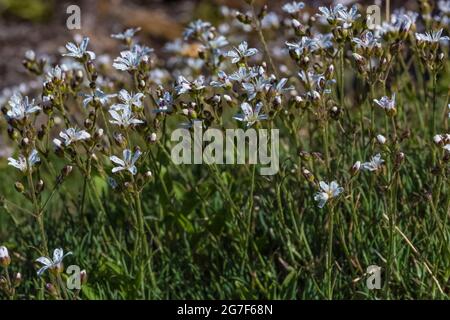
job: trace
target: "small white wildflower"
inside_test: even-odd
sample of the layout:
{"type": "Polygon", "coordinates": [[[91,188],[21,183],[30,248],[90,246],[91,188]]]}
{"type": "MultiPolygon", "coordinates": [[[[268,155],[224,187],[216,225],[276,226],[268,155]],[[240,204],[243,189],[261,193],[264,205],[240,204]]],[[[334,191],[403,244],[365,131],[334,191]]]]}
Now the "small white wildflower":
{"type": "Polygon", "coordinates": [[[390,98],[386,96],[382,97],[380,100],[376,99],[373,100],[378,106],[386,110],[387,111],[395,110],[396,106],[396,94],[394,93],[392,97],[393,98],[390,98]]]}
{"type": "Polygon", "coordinates": [[[94,103],[98,102],[99,104],[103,106],[107,104],[111,98],[112,98],[116,96],[116,94],[105,94],[102,90],[98,89],[96,89],[93,94],[80,94],[85,97],[83,100],[83,106],[86,108],[90,103],[94,103]]]}
{"type": "Polygon", "coordinates": [[[366,162],[361,165],[363,170],[370,171],[377,171],[381,169],[384,162],[384,160],[382,159],[380,154],[375,154],[377,155],[373,156],[369,162],[366,162]]]}
{"type": "Polygon", "coordinates": [[[137,125],[142,124],[145,122],[141,120],[134,117],[133,113],[130,108],[126,107],[124,108],[115,110],[113,109],[109,110],[109,112],[111,116],[114,120],[112,120],[108,121],[112,124],[118,125],[122,127],[127,128],[132,125],[137,125]]]}
{"type": "Polygon", "coordinates": [[[443,29],[439,29],[441,30],[428,32],[424,33],[416,33],[416,37],[417,41],[421,42],[436,43],[442,42],[445,41],[449,41],[450,39],[448,36],[442,36],[443,29]]]}
{"type": "Polygon", "coordinates": [[[443,12],[445,14],[450,15],[450,0],[439,0],[438,3],[439,10],[443,12]]]}
{"type": "Polygon", "coordinates": [[[229,77],[224,71],[220,70],[218,73],[217,78],[217,80],[215,80],[211,81],[210,85],[213,87],[220,88],[220,87],[231,88],[232,85],[229,77]]]}
{"type": "Polygon", "coordinates": [[[443,148],[445,151],[450,153],[450,144],[448,144],[443,147],[443,148]]]}
{"type": "Polygon", "coordinates": [[[32,168],[32,166],[41,161],[40,160],[38,153],[36,149],[33,149],[28,157],[28,159],[23,156],[24,155],[19,155],[18,159],[17,160],[13,158],[12,157],[8,158],[8,165],[10,165],[18,169],[23,172],[26,172],[27,170],[32,168]]]}
{"type": "Polygon", "coordinates": [[[323,181],[320,181],[319,184],[321,190],[315,194],[314,199],[318,204],[318,208],[323,208],[325,205],[329,200],[338,196],[343,192],[344,192],[344,188],[339,186],[337,182],[333,181],[329,184],[323,181]]]}
{"type": "Polygon", "coordinates": [[[72,252],[67,252],[69,253],[64,254],[63,249],[59,248],[58,248],[54,250],[53,255],[53,259],[44,256],[37,259],[36,258],[36,262],[40,262],[43,266],[37,271],[37,275],[40,276],[47,270],[49,269],[52,271],[56,272],[60,272],[62,269],[62,263],[64,258],[69,255],[72,255],[72,252]]]}
{"type": "Polygon", "coordinates": [[[361,16],[358,12],[357,6],[353,5],[348,11],[344,9],[338,11],[338,15],[337,20],[342,23],[342,27],[345,29],[351,28],[354,22],[361,16]]]}
{"type": "Polygon", "coordinates": [[[262,77],[258,77],[252,82],[250,82],[242,83],[242,86],[246,92],[249,100],[253,100],[258,94],[259,93],[263,93],[267,92],[270,88],[271,86],[270,82],[266,79],[262,77]]]}
{"type": "Polygon", "coordinates": [[[56,139],[53,140],[55,145],[59,147],[65,146],[69,146],[71,143],[83,140],[88,140],[91,136],[88,132],[84,130],[80,130],[76,128],[69,128],[64,131],[61,131],[59,135],[63,140],[63,141],[56,139]]]}
{"type": "Polygon", "coordinates": [[[289,14],[296,14],[302,10],[305,6],[306,5],[302,2],[293,1],[293,2],[285,4],[282,8],[283,11],[289,14]]]}
{"type": "Polygon", "coordinates": [[[34,98],[31,102],[27,96],[23,97],[20,93],[15,93],[10,99],[8,103],[11,109],[7,111],[7,116],[11,119],[20,120],[24,119],[28,115],[34,113],[41,110],[41,108],[35,104],[34,98]]]}
{"type": "Polygon", "coordinates": [[[381,47],[380,39],[374,35],[371,31],[369,31],[364,33],[361,37],[362,38],[353,38],[353,40],[352,40],[358,47],[368,49],[372,49],[377,47],[381,47]]]}
{"type": "Polygon", "coordinates": [[[66,48],[68,52],[61,55],[80,59],[82,59],[86,53],[92,61],[93,60],[95,59],[95,53],[91,51],[87,51],[87,46],[89,42],[89,38],[88,37],[84,37],[79,46],[71,42],[70,42],[66,44],[66,48]]]}
{"type": "Polygon", "coordinates": [[[207,22],[205,22],[199,19],[190,23],[183,33],[184,39],[188,39],[203,33],[208,30],[212,27],[211,23],[207,22]]]}
{"type": "Polygon", "coordinates": [[[197,91],[201,90],[205,88],[205,84],[204,83],[205,79],[204,76],[200,76],[200,77],[191,82],[189,81],[184,77],[180,75],[177,80],[176,84],[175,89],[178,95],[179,95],[190,92],[197,91]]]}
{"type": "Polygon", "coordinates": [[[248,44],[246,41],[242,41],[236,49],[236,47],[229,51],[226,55],[227,56],[233,59],[230,61],[233,63],[237,63],[241,61],[241,60],[245,58],[250,57],[258,53],[258,50],[255,48],[248,48],[248,44]]]}
{"type": "Polygon", "coordinates": [[[145,61],[148,57],[149,52],[150,54],[154,50],[145,46],[141,46],[136,44],[131,48],[133,49],[120,52],[120,57],[114,59],[113,67],[119,70],[123,71],[127,71],[136,70],[141,62],[141,61],[145,61]]]}
{"type": "Polygon", "coordinates": [[[346,11],[346,7],[340,3],[335,6],[330,8],[324,7],[319,7],[318,11],[319,9],[320,14],[317,14],[318,17],[322,18],[328,22],[330,24],[335,24],[337,20],[341,13],[346,11]]]}
{"type": "Polygon", "coordinates": [[[162,113],[171,112],[174,104],[173,97],[171,93],[167,91],[165,92],[164,92],[163,96],[159,98],[157,103],[158,107],[154,112],[157,113],[162,113]]]}
{"type": "Polygon", "coordinates": [[[144,94],[139,92],[135,94],[131,93],[124,89],[123,89],[119,91],[118,96],[117,96],[121,103],[112,105],[111,108],[115,110],[120,109],[129,108],[129,109],[133,108],[133,106],[138,108],[141,109],[143,108],[142,99],[144,96],[144,94]]]}
{"type": "Polygon", "coordinates": [[[239,67],[239,69],[228,77],[230,78],[228,79],[239,82],[243,82],[247,81],[251,78],[255,77],[257,74],[254,70],[246,68],[247,67],[239,67]]]}
{"type": "Polygon", "coordinates": [[[255,110],[253,110],[253,109],[249,103],[245,102],[241,104],[241,106],[242,114],[238,114],[233,117],[235,119],[242,122],[246,122],[248,127],[252,126],[255,122],[268,119],[268,115],[260,114],[263,104],[262,103],[258,103],[255,108],[255,110]]]}
{"type": "Polygon", "coordinates": [[[111,161],[120,166],[112,168],[112,173],[116,173],[123,170],[128,170],[134,176],[137,172],[137,168],[135,165],[136,162],[141,155],[142,153],[139,149],[133,154],[131,150],[127,149],[126,148],[123,152],[123,160],[119,158],[116,156],[111,156],[110,159],[111,161]]]}
{"type": "Polygon", "coordinates": [[[130,28],[125,30],[124,32],[115,34],[111,34],[111,38],[119,39],[120,40],[124,40],[128,39],[133,38],[135,34],[141,30],[141,28],[139,27],[137,28],[130,28]]]}
{"type": "Polygon", "coordinates": [[[49,71],[46,76],[48,82],[49,81],[56,80],[60,81],[63,80],[64,76],[64,74],[60,66],[58,65],[57,65],[49,71]]]}

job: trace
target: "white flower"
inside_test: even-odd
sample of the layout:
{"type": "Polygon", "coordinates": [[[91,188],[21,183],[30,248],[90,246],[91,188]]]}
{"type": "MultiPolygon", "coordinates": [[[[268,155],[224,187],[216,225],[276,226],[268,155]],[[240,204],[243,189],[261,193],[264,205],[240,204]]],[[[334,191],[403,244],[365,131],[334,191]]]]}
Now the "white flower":
{"type": "Polygon", "coordinates": [[[124,170],[128,170],[134,176],[137,172],[137,168],[135,164],[139,157],[140,157],[142,153],[138,148],[136,151],[133,155],[131,150],[127,149],[126,148],[123,152],[123,160],[119,158],[116,156],[111,156],[110,159],[111,161],[120,166],[112,168],[112,173],[115,173],[124,170]]]}
{"type": "Polygon", "coordinates": [[[249,100],[253,100],[258,94],[259,93],[264,93],[269,89],[271,85],[269,81],[266,79],[262,77],[258,77],[252,82],[242,83],[242,86],[247,93],[248,98],[249,100]]]}
{"type": "Polygon", "coordinates": [[[132,38],[135,34],[141,30],[141,28],[137,27],[139,28],[130,28],[125,30],[124,32],[115,34],[111,34],[111,38],[119,39],[120,40],[124,40],[132,38]]]}
{"type": "Polygon", "coordinates": [[[450,0],[439,0],[438,3],[439,10],[440,10],[445,14],[450,14],[450,0]]]}
{"type": "Polygon", "coordinates": [[[383,22],[381,26],[375,26],[380,35],[387,33],[392,33],[396,34],[400,32],[406,33],[410,30],[413,23],[415,23],[417,17],[411,12],[411,16],[407,14],[401,13],[393,14],[391,16],[391,22],[383,22]]]}
{"type": "Polygon", "coordinates": [[[257,74],[254,70],[250,69],[248,69],[245,67],[239,67],[238,71],[235,72],[229,76],[229,79],[234,81],[241,82],[247,81],[251,78],[255,77],[257,74]]]}
{"type": "Polygon", "coordinates": [[[88,37],[84,37],[80,45],[78,47],[75,43],[70,42],[66,44],[66,48],[68,52],[61,55],[66,56],[67,56],[75,58],[82,59],[86,53],[90,57],[91,61],[95,59],[95,53],[91,51],[87,51],[87,46],[89,42],[89,38],[88,37]]]}
{"type": "Polygon", "coordinates": [[[131,109],[134,106],[140,109],[143,107],[142,101],[141,101],[144,96],[144,94],[142,93],[130,94],[127,90],[123,89],[118,93],[118,98],[121,102],[121,104],[115,104],[111,106],[111,109],[115,109],[114,110],[127,108],[131,109]]]}
{"type": "Polygon", "coordinates": [[[386,110],[387,111],[394,110],[396,106],[396,94],[394,93],[392,97],[393,98],[390,98],[386,96],[382,97],[380,100],[376,99],[373,100],[378,106],[386,110]]]}
{"type": "Polygon", "coordinates": [[[62,263],[64,258],[69,255],[72,255],[72,252],[69,252],[64,255],[63,253],[63,249],[59,248],[58,248],[54,250],[53,255],[53,260],[48,257],[44,257],[44,256],[37,259],[36,262],[40,262],[43,266],[37,271],[37,275],[40,276],[47,270],[49,269],[53,271],[60,271],[62,268],[62,263]]]}
{"type": "Polygon", "coordinates": [[[41,110],[40,106],[35,105],[35,101],[33,98],[30,102],[28,96],[22,97],[21,93],[16,93],[10,98],[9,103],[11,109],[7,111],[7,116],[12,119],[21,120],[25,118],[29,114],[31,114],[41,110]]]}
{"type": "Polygon", "coordinates": [[[40,160],[38,153],[36,149],[33,149],[28,157],[28,159],[23,156],[24,155],[19,155],[18,160],[17,160],[13,158],[8,158],[8,165],[10,165],[18,169],[23,172],[25,172],[29,169],[35,164],[41,161],[40,160]]]}
{"type": "Polygon", "coordinates": [[[61,131],[59,135],[63,140],[63,141],[56,139],[53,140],[54,144],[61,148],[62,145],[66,146],[68,146],[73,142],[75,142],[89,139],[91,136],[88,132],[84,130],[80,130],[76,128],[69,128],[64,131],[61,131]]]}
{"type": "Polygon", "coordinates": [[[154,50],[145,46],[142,47],[136,44],[131,48],[133,49],[120,52],[120,57],[118,57],[114,60],[113,67],[119,70],[123,71],[136,70],[141,62],[142,61],[148,59],[148,54],[154,50]]]}
{"type": "Polygon", "coordinates": [[[348,29],[348,28],[352,27],[353,23],[361,16],[358,12],[357,7],[358,6],[354,5],[348,11],[344,9],[338,11],[338,16],[337,20],[341,22],[344,29],[348,29]]]}
{"type": "Polygon", "coordinates": [[[346,8],[345,6],[341,4],[337,4],[336,6],[330,8],[324,7],[319,7],[320,14],[317,14],[317,16],[322,18],[326,20],[329,24],[331,24],[335,23],[338,18],[339,17],[341,12],[345,12],[346,8]]]}
{"type": "Polygon", "coordinates": [[[280,21],[278,15],[274,12],[270,12],[266,14],[266,15],[261,21],[261,27],[264,29],[268,29],[273,28],[277,29],[280,25],[280,21]]]}
{"type": "Polygon", "coordinates": [[[377,171],[382,168],[382,166],[384,162],[384,160],[382,159],[380,154],[375,154],[377,155],[373,156],[369,162],[366,162],[361,165],[363,170],[370,171],[377,171]]]}
{"type": "Polygon", "coordinates": [[[85,97],[83,100],[83,106],[86,107],[91,103],[95,103],[96,102],[100,103],[101,106],[105,105],[110,101],[108,100],[116,96],[116,94],[105,94],[102,90],[98,89],[97,88],[93,94],[80,94],[85,97]]]}
{"type": "Polygon", "coordinates": [[[218,49],[221,48],[227,45],[228,45],[228,41],[225,37],[220,35],[213,39],[207,41],[210,48],[213,49],[218,53],[222,52],[221,51],[216,49],[218,49]]]}
{"type": "Polygon", "coordinates": [[[317,47],[313,50],[322,49],[327,49],[333,47],[333,41],[332,43],[333,36],[331,33],[325,34],[320,33],[316,35],[315,35],[314,39],[315,47],[317,47]]]}
{"type": "Polygon", "coordinates": [[[219,88],[222,87],[231,88],[232,85],[229,77],[224,71],[220,70],[218,73],[217,78],[217,80],[215,80],[211,81],[210,85],[213,87],[219,88]]]}
{"type": "Polygon", "coordinates": [[[319,184],[321,190],[315,194],[314,199],[318,204],[318,208],[323,208],[327,202],[327,201],[338,196],[343,192],[344,192],[344,188],[339,186],[337,182],[333,181],[329,184],[323,181],[320,181],[319,184]]]}
{"type": "Polygon", "coordinates": [[[54,79],[59,80],[59,81],[63,80],[64,74],[62,70],[59,65],[57,65],[49,71],[46,76],[47,80],[47,81],[51,81],[54,79]]]}
{"type": "Polygon", "coordinates": [[[186,40],[202,33],[210,29],[211,28],[211,24],[209,22],[205,22],[201,20],[197,20],[192,22],[191,22],[185,30],[183,34],[184,38],[186,40]]]}
{"type": "Polygon", "coordinates": [[[276,95],[280,95],[286,92],[293,90],[295,88],[292,86],[288,86],[290,87],[285,88],[285,86],[288,80],[287,78],[282,78],[281,80],[276,83],[276,84],[272,85],[272,89],[273,89],[276,95]]]}
{"type": "Polygon", "coordinates": [[[239,121],[246,122],[247,122],[247,127],[253,126],[252,125],[256,122],[261,120],[265,120],[269,117],[268,116],[263,114],[259,114],[263,105],[262,103],[258,103],[256,106],[255,110],[253,110],[250,104],[246,102],[245,102],[241,104],[241,106],[242,114],[238,114],[233,117],[235,119],[239,121]]]}
{"type": "Polygon", "coordinates": [[[253,56],[254,55],[258,53],[258,50],[255,48],[248,48],[248,44],[246,41],[242,41],[236,49],[236,47],[229,51],[226,55],[227,56],[232,58],[232,63],[238,63],[242,59],[253,56]]]}
{"type": "Polygon", "coordinates": [[[125,128],[129,127],[131,125],[136,125],[145,123],[142,120],[135,118],[130,108],[126,107],[125,108],[119,109],[113,109],[109,110],[109,112],[111,116],[114,120],[112,120],[108,121],[112,124],[115,124],[121,126],[125,128]]]}
{"type": "Polygon", "coordinates": [[[422,42],[434,43],[438,43],[443,41],[447,41],[450,40],[450,38],[447,36],[441,36],[443,31],[443,29],[441,29],[437,31],[426,32],[425,34],[420,33],[416,33],[416,37],[417,41],[422,42]]]}
{"type": "Polygon", "coordinates": [[[298,57],[308,52],[313,52],[319,48],[315,40],[310,38],[306,36],[302,36],[299,42],[286,42],[286,45],[290,51],[294,52],[297,57],[298,57]]]}
{"type": "Polygon", "coordinates": [[[290,14],[295,14],[299,12],[305,7],[305,6],[303,2],[299,2],[293,1],[293,2],[285,4],[282,8],[282,10],[290,14]]]}
{"type": "Polygon", "coordinates": [[[381,45],[379,38],[378,38],[370,31],[364,33],[361,37],[362,38],[353,38],[352,42],[356,43],[357,47],[369,49],[372,49],[376,47],[380,47],[381,45]]]}
{"type": "Polygon", "coordinates": [[[173,98],[171,94],[172,93],[165,91],[167,92],[164,92],[163,96],[159,98],[157,103],[158,105],[158,107],[154,112],[158,113],[163,112],[171,112],[174,104],[173,98]]]}
{"type": "Polygon", "coordinates": [[[175,89],[178,95],[180,95],[188,92],[197,91],[201,90],[205,88],[204,82],[205,80],[204,76],[200,76],[200,77],[191,82],[189,81],[184,77],[180,75],[177,80],[176,84],[175,89]]]}

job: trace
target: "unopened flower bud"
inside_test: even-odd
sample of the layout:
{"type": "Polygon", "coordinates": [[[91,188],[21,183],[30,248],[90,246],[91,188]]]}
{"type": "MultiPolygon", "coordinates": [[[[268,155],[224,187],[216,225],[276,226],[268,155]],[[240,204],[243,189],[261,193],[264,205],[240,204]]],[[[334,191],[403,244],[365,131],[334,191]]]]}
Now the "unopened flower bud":
{"type": "Polygon", "coordinates": [[[43,180],[41,179],[40,178],[36,185],[35,190],[36,194],[40,194],[44,189],[44,187],[45,185],[43,180]]]}
{"type": "Polygon", "coordinates": [[[242,12],[237,12],[236,14],[236,18],[239,19],[237,20],[244,24],[250,24],[251,22],[251,17],[249,15],[241,13],[242,12]]]}
{"type": "Polygon", "coordinates": [[[398,152],[400,153],[397,153],[395,160],[395,164],[398,168],[404,161],[405,159],[405,154],[402,152],[398,152]]]}
{"type": "Polygon", "coordinates": [[[45,288],[48,294],[49,294],[54,297],[58,296],[57,295],[57,291],[54,285],[50,283],[46,283],[45,288]]]}
{"type": "Polygon", "coordinates": [[[377,142],[382,145],[385,144],[387,139],[382,135],[380,134],[376,136],[377,142]]]}
{"type": "Polygon", "coordinates": [[[25,188],[24,189],[24,185],[20,182],[19,181],[15,182],[14,186],[17,192],[22,193],[23,193],[25,188]]]}
{"type": "Polygon", "coordinates": [[[18,287],[21,284],[22,280],[22,276],[20,272],[19,272],[14,275],[13,284],[14,287],[18,287]]]}
{"type": "Polygon", "coordinates": [[[315,177],[314,176],[310,171],[305,168],[303,168],[302,173],[305,178],[308,182],[313,182],[315,181],[315,177]]]}
{"type": "Polygon", "coordinates": [[[34,61],[36,57],[35,52],[32,50],[27,50],[25,53],[25,58],[30,61],[34,61]]]}
{"type": "Polygon", "coordinates": [[[84,125],[86,129],[91,129],[93,125],[93,121],[89,119],[87,119],[84,121],[84,125]]]}
{"type": "Polygon", "coordinates": [[[299,155],[302,159],[307,161],[311,159],[311,154],[309,152],[305,151],[301,151],[300,150],[299,155]]]}
{"type": "Polygon", "coordinates": [[[86,270],[82,269],[84,270],[80,271],[80,282],[82,285],[86,284],[88,279],[86,270]]]}
{"type": "Polygon", "coordinates": [[[5,246],[1,246],[0,249],[0,265],[5,268],[9,266],[11,262],[11,258],[10,258],[8,250],[5,246]]]}
{"type": "Polygon", "coordinates": [[[21,140],[21,145],[22,147],[26,147],[30,145],[30,141],[29,138],[26,137],[21,140]]]}
{"type": "Polygon", "coordinates": [[[359,173],[360,171],[361,166],[361,162],[359,161],[357,161],[357,163],[356,161],[350,169],[350,172],[352,176],[353,176],[359,173]]]}
{"type": "Polygon", "coordinates": [[[224,94],[226,95],[223,95],[224,100],[229,103],[233,102],[232,101],[232,100],[231,96],[224,94]]]}
{"type": "Polygon", "coordinates": [[[151,133],[148,139],[150,143],[155,143],[157,140],[157,134],[153,132],[154,133],[151,133]]]}
{"type": "Polygon", "coordinates": [[[70,165],[66,165],[66,167],[65,165],[61,171],[62,176],[65,177],[69,176],[73,169],[74,168],[70,165]]]}

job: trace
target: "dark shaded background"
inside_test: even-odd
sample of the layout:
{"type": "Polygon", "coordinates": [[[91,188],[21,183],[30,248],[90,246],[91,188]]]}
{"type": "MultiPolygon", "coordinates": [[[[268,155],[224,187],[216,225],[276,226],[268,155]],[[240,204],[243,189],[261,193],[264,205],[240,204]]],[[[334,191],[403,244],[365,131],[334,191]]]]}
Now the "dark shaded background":
{"type": "MultiPolygon", "coordinates": [[[[110,38],[110,34],[121,31],[126,27],[141,26],[142,30],[140,37],[148,45],[158,50],[166,42],[179,37],[186,23],[195,18],[201,18],[213,21],[217,18],[220,5],[227,5],[231,7],[246,10],[247,6],[244,0],[81,0],[77,1],[39,0],[0,0],[0,92],[6,87],[13,86],[29,79],[21,63],[24,54],[27,49],[34,49],[38,55],[45,54],[57,54],[67,41],[72,40],[74,34],[78,33],[89,36],[91,40],[90,46],[98,53],[117,53],[112,51],[117,43],[110,38]],[[67,7],[72,4],[78,4],[81,9],[81,18],[82,30],[69,31],[66,27],[67,7]]],[[[282,5],[290,0],[256,0],[260,4],[267,3],[270,9],[280,9],[282,5]]],[[[329,5],[334,2],[330,0],[310,1],[304,0],[310,10],[317,10],[318,5],[329,5]]],[[[349,3],[354,1],[345,0],[341,2],[349,3]]],[[[375,1],[358,1],[371,3],[375,1]]]]}

